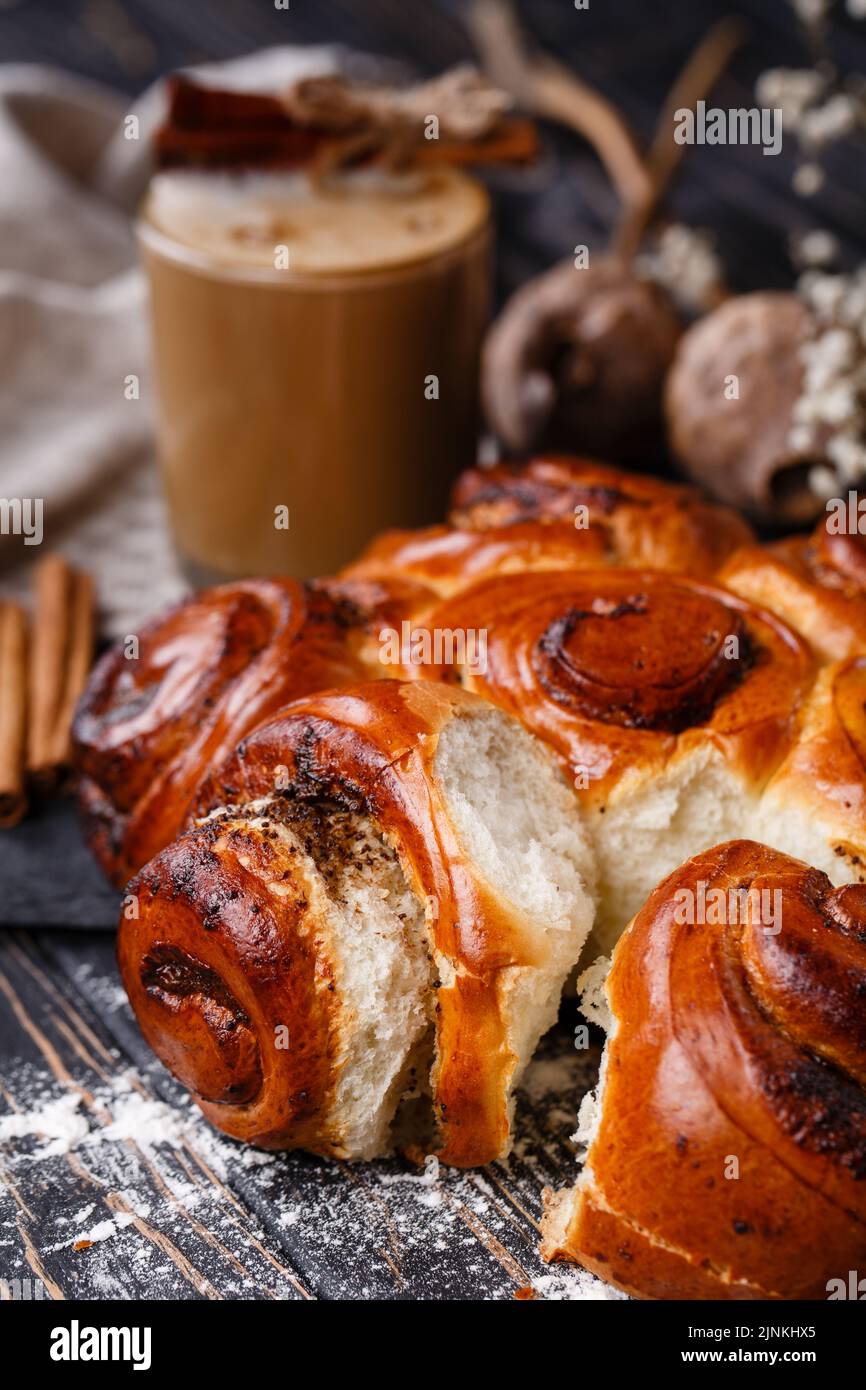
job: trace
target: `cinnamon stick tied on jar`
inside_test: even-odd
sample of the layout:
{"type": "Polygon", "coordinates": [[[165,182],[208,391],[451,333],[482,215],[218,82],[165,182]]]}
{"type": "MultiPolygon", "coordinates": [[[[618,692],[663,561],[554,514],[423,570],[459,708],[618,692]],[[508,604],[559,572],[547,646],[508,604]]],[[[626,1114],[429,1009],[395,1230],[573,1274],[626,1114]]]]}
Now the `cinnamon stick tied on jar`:
{"type": "Polygon", "coordinates": [[[27,635],[25,614],[20,605],[4,601],[0,606],[0,827],[7,828],[19,822],[26,811],[25,770],[27,683],[27,635]]]}
{"type": "Polygon", "coordinates": [[[277,93],[245,93],[207,87],[178,74],[169,79],[166,118],[154,137],[154,154],[158,168],[193,167],[216,169],[307,169],[314,177],[357,163],[474,165],[531,162],[538,154],[538,137],[534,122],[507,115],[512,100],[469,65],[459,65],[428,81],[403,88],[357,81],[334,72],[304,78],[277,93]],[[432,113],[440,125],[435,139],[424,133],[432,113]]]}
{"type": "Polygon", "coordinates": [[[92,576],[73,569],[61,555],[51,555],[41,561],[37,568],[35,582],[35,608],[29,670],[29,713],[27,769],[38,788],[49,790],[58,783],[71,761],[70,729],[76,702],[85,684],[92,660],[94,636],[94,609],[92,576]]]}

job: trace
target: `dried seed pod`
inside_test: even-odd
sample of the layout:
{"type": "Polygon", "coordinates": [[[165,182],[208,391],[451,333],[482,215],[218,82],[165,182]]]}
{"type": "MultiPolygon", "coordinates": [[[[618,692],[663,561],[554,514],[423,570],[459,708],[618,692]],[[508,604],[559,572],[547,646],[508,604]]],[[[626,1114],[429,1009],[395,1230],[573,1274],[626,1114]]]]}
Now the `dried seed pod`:
{"type": "Polygon", "coordinates": [[[590,268],[578,270],[571,261],[560,263],[516,292],[489,332],[482,359],[482,394],[489,424],[511,452],[524,452],[534,448],[566,448],[609,459],[645,459],[660,451],[662,431],[661,389],[684,325],[671,296],[657,284],[637,277],[625,261],[608,256],[590,268]]]}
{"type": "Polygon", "coordinates": [[[813,466],[826,463],[822,447],[806,456],[791,441],[795,407],[803,390],[804,372],[801,348],[816,326],[808,308],[795,293],[761,292],[733,297],[692,326],[680,341],[665,387],[665,410],[671,448],[684,473],[718,499],[744,509],[754,518],[768,523],[795,524],[811,520],[823,506],[822,500],[808,485],[813,466]]]}

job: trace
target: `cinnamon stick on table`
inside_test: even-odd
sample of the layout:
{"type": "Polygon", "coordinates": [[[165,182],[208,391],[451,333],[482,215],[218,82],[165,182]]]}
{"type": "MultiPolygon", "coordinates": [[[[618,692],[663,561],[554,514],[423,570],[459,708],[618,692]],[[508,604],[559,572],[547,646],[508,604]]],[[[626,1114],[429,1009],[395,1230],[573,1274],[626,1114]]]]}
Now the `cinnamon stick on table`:
{"type": "Polygon", "coordinates": [[[29,716],[27,770],[38,785],[47,789],[55,785],[70,762],[71,750],[70,731],[75,705],[85,683],[93,652],[93,584],[91,576],[73,569],[61,555],[45,557],[37,567],[35,583],[35,608],[29,672],[29,716]]]}
{"type": "Polygon", "coordinates": [[[25,776],[27,675],[26,619],[23,609],[15,603],[3,602],[0,606],[0,827],[6,828],[15,824],[21,819],[26,809],[25,776]]]}

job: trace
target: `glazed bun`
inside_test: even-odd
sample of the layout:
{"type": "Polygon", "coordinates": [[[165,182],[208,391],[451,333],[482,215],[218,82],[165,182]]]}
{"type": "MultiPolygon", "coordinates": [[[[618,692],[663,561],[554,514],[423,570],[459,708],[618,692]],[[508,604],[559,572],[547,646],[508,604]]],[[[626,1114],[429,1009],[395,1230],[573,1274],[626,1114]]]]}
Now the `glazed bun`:
{"type": "Polygon", "coordinates": [[[755,837],[808,861],[825,872],[837,885],[851,879],[866,882],[866,658],[855,658],[821,668],[796,720],[796,733],[787,754],[765,789],[754,831],[755,837]]]}
{"type": "Polygon", "coordinates": [[[458,593],[483,578],[543,570],[568,570],[605,565],[610,558],[602,528],[576,529],[572,523],[547,524],[540,521],[524,521],[485,531],[437,525],[419,531],[403,530],[387,531],[373,540],[360,557],[342,572],[350,581],[371,579],[388,584],[399,578],[424,585],[438,598],[458,593]]]}
{"type": "Polygon", "coordinates": [[[601,566],[645,567],[708,578],[733,550],[753,540],[749,526],[730,509],[705,502],[695,490],[579,458],[538,458],[527,464],[468,470],[455,484],[451,526],[437,526],[418,531],[390,531],[375,539],[344,576],[390,582],[399,578],[424,585],[446,597],[485,577],[531,571],[597,568],[601,566]]]}
{"type": "Polygon", "coordinates": [[[769,607],[806,638],[821,657],[834,659],[866,654],[866,538],[857,531],[839,532],[828,529],[830,518],[823,518],[811,535],[793,537],[764,547],[750,546],[737,551],[721,566],[719,581],[755,603],[769,607]]]}
{"type": "Polygon", "coordinates": [[[760,844],[739,840],[717,846],[680,867],[655,890],[623,936],[602,990],[595,971],[588,1006],[610,1029],[598,1089],[581,1106],[578,1135],[588,1152],[576,1187],[546,1198],[543,1252],[547,1258],[574,1260],[636,1297],[670,1299],[826,1299],[833,1279],[844,1279],[866,1259],[866,929],[866,886],[833,886],[823,873],[760,844]]]}
{"type": "Polygon", "coordinates": [[[607,950],[661,876],[695,852],[744,832],[807,858],[835,877],[862,874],[866,831],[860,808],[866,777],[859,731],[865,717],[854,699],[842,706],[837,691],[862,685],[861,668],[819,667],[805,643],[777,618],[721,588],[682,577],[622,569],[561,574],[535,574],[487,581],[440,605],[426,620],[431,632],[486,630],[485,661],[459,668],[464,685],[513,714],[557,752],[574,786],[598,864],[599,906],[593,937],[607,950]]]}
{"type": "Polygon", "coordinates": [[[465,474],[455,494],[459,525],[384,534],[341,577],[302,584],[292,580],[249,580],[204,591],[150,622],[136,637],[116,646],[96,665],[78,709],[73,734],[85,836],[108,877],[119,887],[178,833],[201,780],[256,723],[305,693],[387,675],[416,674],[383,652],[382,632],[402,632],[403,622],[419,621],[437,602],[491,575],[508,575],[640,564],[703,575],[751,537],[748,528],[731,512],[706,504],[690,490],[581,460],[541,458],[520,469],[502,468],[465,474]]]}
{"type": "Polygon", "coordinates": [[[418,590],[406,585],[386,589],[376,583],[303,585],[293,580],[248,580],[204,591],[148,623],[138,635],[115,646],[98,661],[76,712],[73,735],[85,837],[110,880],[119,887],[180,831],[200,782],[257,722],[303,693],[356,681],[373,672],[379,675],[376,634],[383,622],[394,622],[417,608],[418,590]]]}
{"type": "Polygon", "coordinates": [[[732,550],[754,538],[748,523],[731,508],[707,501],[695,488],[592,461],[564,456],[535,458],[528,463],[467,470],[456,481],[452,495],[451,524],[481,531],[527,521],[564,522],[575,525],[576,514],[589,518],[584,533],[599,530],[607,563],[630,567],[644,567],[708,577],[732,550]]]}
{"type": "Polygon", "coordinates": [[[138,910],[121,921],[118,954],[124,984],[147,1040],[220,1130],[265,1148],[303,1148],[344,1158],[368,1158],[414,1142],[458,1167],[485,1163],[508,1152],[513,1090],[542,1033],[555,1021],[563,982],[580,953],[592,919],[592,860],[569,792],[548,754],[517,722],[474,696],[428,682],[383,681],[301,700],[255,730],[201,790],[195,826],[155,858],[129,886],[138,910]]]}

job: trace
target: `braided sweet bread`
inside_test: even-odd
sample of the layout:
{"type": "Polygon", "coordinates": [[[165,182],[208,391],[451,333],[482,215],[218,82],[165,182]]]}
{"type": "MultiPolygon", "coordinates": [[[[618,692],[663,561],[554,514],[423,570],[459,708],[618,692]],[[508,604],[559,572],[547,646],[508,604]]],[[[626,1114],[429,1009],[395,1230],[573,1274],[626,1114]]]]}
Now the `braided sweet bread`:
{"type": "Polygon", "coordinates": [[[451,523],[468,529],[487,530],[523,521],[566,522],[573,526],[576,508],[587,508],[591,529],[597,525],[607,533],[607,548],[616,563],[710,574],[730,551],[754,538],[751,528],[736,510],[708,501],[693,487],[623,470],[594,460],[555,455],[536,458],[522,465],[507,464],[466,470],[457,480],[452,491],[451,523]]]}
{"type": "Polygon", "coordinates": [[[866,886],[833,887],[824,873],[757,843],[737,840],[714,848],[681,866],[654,891],[619,943],[604,991],[609,1035],[598,1092],[582,1105],[579,1128],[589,1151],[577,1187],[547,1198],[543,1251],[548,1258],[573,1259],[640,1298],[827,1298],[828,1281],[846,1277],[866,1259],[866,952],[866,886]]]}
{"type": "Polygon", "coordinates": [[[545,753],[517,723],[471,695],[426,682],[386,681],[301,700],[256,730],[201,791],[197,826],[160,853],[129,886],[139,912],[122,920],[117,951],[123,980],[145,1036],[219,1129],[267,1148],[303,1147],[344,1158],[370,1157],[390,1149],[397,1110],[404,1142],[417,1141],[459,1166],[485,1163],[508,1148],[512,1090],[543,1031],[554,1022],[563,982],[580,952],[592,918],[591,861],[567,791],[545,753]],[[515,802],[512,788],[531,783],[533,798],[515,802]]]}

